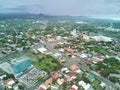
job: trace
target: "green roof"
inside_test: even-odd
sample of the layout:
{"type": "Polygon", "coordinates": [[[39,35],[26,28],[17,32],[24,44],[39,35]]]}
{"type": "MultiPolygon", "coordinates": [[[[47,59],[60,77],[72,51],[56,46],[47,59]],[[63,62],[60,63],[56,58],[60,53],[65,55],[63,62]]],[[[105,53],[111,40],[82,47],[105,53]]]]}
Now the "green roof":
{"type": "Polygon", "coordinates": [[[95,75],[89,74],[88,78],[91,82],[92,81],[95,79],[94,76],[95,75]]]}

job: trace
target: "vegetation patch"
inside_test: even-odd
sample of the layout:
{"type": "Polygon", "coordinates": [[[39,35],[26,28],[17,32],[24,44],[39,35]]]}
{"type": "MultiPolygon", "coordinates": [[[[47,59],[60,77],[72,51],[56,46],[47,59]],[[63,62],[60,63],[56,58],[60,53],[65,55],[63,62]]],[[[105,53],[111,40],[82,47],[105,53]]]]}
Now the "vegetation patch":
{"type": "Polygon", "coordinates": [[[32,63],[35,67],[39,68],[48,72],[54,71],[60,68],[61,66],[61,64],[51,56],[47,56],[49,55],[46,56],[42,58],[37,61],[33,61],[32,63]]]}

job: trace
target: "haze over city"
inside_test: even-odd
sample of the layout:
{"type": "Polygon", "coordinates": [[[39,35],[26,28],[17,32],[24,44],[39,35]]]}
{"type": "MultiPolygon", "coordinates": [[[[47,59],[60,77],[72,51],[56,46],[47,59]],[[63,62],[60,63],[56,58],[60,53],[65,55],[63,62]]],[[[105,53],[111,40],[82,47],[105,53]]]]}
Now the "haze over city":
{"type": "Polygon", "coordinates": [[[119,17],[120,15],[120,10],[119,6],[120,4],[120,0],[28,0],[30,1],[26,0],[11,0],[13,1],[7,0],[0,0],[0,13],[34,13],[36,14],[41,13],[51,15],[63,15],[80,16],[87,16],[104,17],[119,17]]]}

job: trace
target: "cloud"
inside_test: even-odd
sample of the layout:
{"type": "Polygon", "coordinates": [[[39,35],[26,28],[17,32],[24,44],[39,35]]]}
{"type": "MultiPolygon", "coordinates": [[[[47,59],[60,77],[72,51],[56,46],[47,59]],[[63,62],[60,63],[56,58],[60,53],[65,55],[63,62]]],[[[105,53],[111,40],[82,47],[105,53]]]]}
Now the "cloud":
{"type": "Polygon", "coordinates": [[[104,0],[105,2],[112,3],[120,3],[120,0],[104,0]]]}
{"type": "Polygon", "coordinates": [[[120,0],[28,0],[30,1],[26,0],[15,0],[9,1],[11,0],[1,0],[0,3],[0,11],[9,12],[25,12],[38,13],[42,13],[56,15],[77,15],[81,16],[79,15],[90,16],[100,16],[107,15],[105,16],[115,15],[119,15],[120,13],[120,7],[119,9],[120,4],[120,0]]]}
{"type": "Polygon", "coordinates": [[[12,11],[24,12],[28,10],[28,7],[24,6],[19,6],[17,7],[12,7],[4,8],[5,10],[12,11]]]}
{"type": "Polygon", "coordinates": [[[11,5],[1,6],[1,11],[5,12],[3,11],[10,12],[20,12],[25,13],[23,12],[33,13],[41,11],[39,10],[44,10],[44,9],[41,5],[37,4],[25,4],[21,5],[17,5],[9,6],[11,5]]]}

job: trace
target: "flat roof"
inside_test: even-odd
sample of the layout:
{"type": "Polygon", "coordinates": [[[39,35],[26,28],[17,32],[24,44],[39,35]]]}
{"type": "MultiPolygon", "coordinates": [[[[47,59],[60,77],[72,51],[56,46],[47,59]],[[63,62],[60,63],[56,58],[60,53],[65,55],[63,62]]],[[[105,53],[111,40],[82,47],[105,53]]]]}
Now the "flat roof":
{"type": "Polygon", "coordinates": [[[15,64],[25,60],[27,59],[31,59],[28,57],[23,57],[19,58],[16,58],[12,60],[11,59],[11,64],[15,64]]]}
{"type": "Polygon", "coordinates": [[[5,63],[0,64],[0,68],[4,71],[8,73],[10,73],[14,74],[15,73],[11,66],[12,65],[7,62],[3,62],[5,63]]]}

